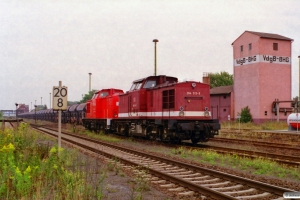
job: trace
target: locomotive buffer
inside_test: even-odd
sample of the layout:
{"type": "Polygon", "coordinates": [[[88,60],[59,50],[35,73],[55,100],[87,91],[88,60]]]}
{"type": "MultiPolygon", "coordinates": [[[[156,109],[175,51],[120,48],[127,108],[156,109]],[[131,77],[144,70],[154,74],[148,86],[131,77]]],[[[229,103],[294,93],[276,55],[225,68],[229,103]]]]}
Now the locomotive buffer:
{"type": "Polygon", "coordinates": [[[67,88],[66,86],[62,86],[62,82],[60,80],[59,82],[59,86],[53,86],[53,107],[53,111],[58,111],[58,153],[60,152],[61,144],[61,114],[62,110],[67,110],[67,99],[68,101],[67,94],[68,96],[67,88]]]}

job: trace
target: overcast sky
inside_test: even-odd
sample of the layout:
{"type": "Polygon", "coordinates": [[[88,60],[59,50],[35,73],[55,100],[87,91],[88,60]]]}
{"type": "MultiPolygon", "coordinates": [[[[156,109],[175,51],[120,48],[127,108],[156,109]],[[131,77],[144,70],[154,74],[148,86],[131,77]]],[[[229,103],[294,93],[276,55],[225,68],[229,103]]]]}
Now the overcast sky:
{"type": "Polygon", "coordinates": [[[92,89],[99,90],[103,88],[118,88],[128,91],[133,80],[149,76],[154,74],[154,46],[153,39],[158,39],[157,48],[157,61],[158,73],[177,77],[181,80],[189,80],[202,81],[203,72],[218,72],[225,71],[233,75],[233,55],[232,42],[246,30],[253,31],[279,34],[294,39],[292,46],[292,96],[298,96],[298,75],[300,48],[300,0],[254,0],[250,1],[230,0],[135,0],[24,0],[15,1],[11,0],[0,0],[0,110],[7,109],[15,109],[15,103],[24,103],[30,106],[35,103],[50,106],[50,95],[54,86],[58,86],[59,81],[68,88],[68,101],[78,101],[89,91],[89,72],[92,72],[92,89]]]}

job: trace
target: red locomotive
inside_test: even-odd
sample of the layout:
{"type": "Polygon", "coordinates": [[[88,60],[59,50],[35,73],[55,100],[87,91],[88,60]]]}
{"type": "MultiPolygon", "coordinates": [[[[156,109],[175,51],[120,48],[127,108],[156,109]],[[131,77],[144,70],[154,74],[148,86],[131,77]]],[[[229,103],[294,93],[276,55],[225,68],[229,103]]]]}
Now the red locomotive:
{"type": "Polygon", "coordinates": [[[128,136],[136,135],[146,137],[154,140],[158,139],[172,141],[190,140],[194,143],[205,142],[219,133],[220,126],[219,121],[211,118],[210,107],[210,89],[209,85],[202,83],[193,81],[179,82],[177,78],[163,75],[159,76],[152,76],[134,81],[132,86],[129,91],[124,94],[122,90],[118,89],[105,89],[95,93],[92,99],[87,102],[86,109],[86,118],[83,119],[84,126],[89,129],[98,131],[102,129],[108,132],[116,132],[128,136]]]}
{"type": "Polygon", "coordinates": [[[110,127],[111,120],[114,119],[118,118],[119,100],[119,95],[125,93],[121,90],[117,89],[110,88],[112,89],[104,89],[95,93],[92,98],[92,99],[87,101],[86,106],[86,118],[83,119],[83,123],[84,125],[87,129],[99,131],[100,130],[108,130],[110,127]]]}

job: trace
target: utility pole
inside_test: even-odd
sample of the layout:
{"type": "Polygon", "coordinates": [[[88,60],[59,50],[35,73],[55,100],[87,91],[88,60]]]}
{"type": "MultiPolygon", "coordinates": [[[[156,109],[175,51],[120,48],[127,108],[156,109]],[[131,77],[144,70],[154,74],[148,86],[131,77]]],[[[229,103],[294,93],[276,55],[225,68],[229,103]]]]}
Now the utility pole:
{"type": "Polygon", "coordinates": [[[156,43],[160,41],[158,39],[154,39],[153,42],[155,43],[154,56],[154,76],[157,76],[157,62],[156,47],[156,43]]]}
{"type": "Polygon", "coordinates": [[[299,62],[299,81],[298,85],[299,89],[298,87],[299,91],[298,95],[297,108],[297,112],[298,114],[298,110],[300,98],[300,55],[298,56],[299,62]]]}
{"type": "Polygon", "coordinates": [[[91,90],[91,77],[92,73],[89,73],[89,93],[91,90]]]}

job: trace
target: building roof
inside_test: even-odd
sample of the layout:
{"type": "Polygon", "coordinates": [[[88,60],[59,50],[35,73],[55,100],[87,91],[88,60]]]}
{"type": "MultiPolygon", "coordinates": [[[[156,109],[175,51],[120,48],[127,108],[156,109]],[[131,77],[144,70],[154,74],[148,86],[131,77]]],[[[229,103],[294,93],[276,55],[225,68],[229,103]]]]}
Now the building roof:
{"type": "Polygon", "coordinates": [[[250,31],[246,31],[238,37],[232,44],[233,46],[233,43],[245,33],[247,32],[258,36],[261,38],[274,39],[282,40],[293,41],[293,39],[277,34],[269,33],[258,32],[250,31]]]}
{"type": "Polygon", "coordinates": [[[223,86],[212,88],[210,90],[210,95],[226,94],[231,94],[229,93],[233,92],[233,85],[229,85],[231,86],[223,86]]]}

